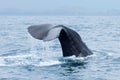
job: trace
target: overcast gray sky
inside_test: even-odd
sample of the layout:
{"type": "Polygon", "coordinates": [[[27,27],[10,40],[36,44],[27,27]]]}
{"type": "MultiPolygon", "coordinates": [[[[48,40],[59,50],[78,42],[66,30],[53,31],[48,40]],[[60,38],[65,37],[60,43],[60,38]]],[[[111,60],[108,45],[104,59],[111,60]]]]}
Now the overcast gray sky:
{"type": "Polygon", "coordinates": [[[120,15],[120,0],[0,0],[0,15],[120,15]]]}

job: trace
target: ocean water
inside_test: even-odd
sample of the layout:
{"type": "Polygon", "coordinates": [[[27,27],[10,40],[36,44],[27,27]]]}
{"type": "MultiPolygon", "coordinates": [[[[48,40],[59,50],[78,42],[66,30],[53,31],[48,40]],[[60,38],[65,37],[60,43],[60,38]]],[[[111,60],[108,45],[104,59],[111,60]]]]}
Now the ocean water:
{"type": "Polygon", "coordinates": [[[120,16],[79,16],[81,17],[75,16],[23,16],[0,16],[0,80],[120,80],[120,16]],[[53,40],[51,41],[45,42],[32,38],[27,31],[27,29],[30,25],[39,24],[45,24],[43,23],[58,24],[62,24],[78,32],[87,46],[91,49],[94,54],[85,58],[81,57],[76,58],[75,56],[67,57],[66,58],[62,57],[62,52],[60,44],[58,40],[58,39],[53,40]]]}

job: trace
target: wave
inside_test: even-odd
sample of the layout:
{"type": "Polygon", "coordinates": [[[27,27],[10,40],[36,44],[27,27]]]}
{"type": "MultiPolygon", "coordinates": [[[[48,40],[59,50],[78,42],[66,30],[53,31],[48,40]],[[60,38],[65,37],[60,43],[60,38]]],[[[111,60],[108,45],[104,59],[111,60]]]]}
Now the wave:
{"type": "Polygon", "coordinates": [[[1,56],[0,59],[0,66],[22,66],[31,65],[40,67],[45,66],[60,65],[61,64],[68,63],[72,63],[81,62],[85,60],[86,59],[88,58],[85,58],[81,57],[77,58],[74,56],[68,57],[64,57],[56,58],[58,57],[54,58],[51,58],[53,59],[45,57],[41,58],[34,54],[30,54],[28,55],[23,55],[9,56],[1,56]]]}

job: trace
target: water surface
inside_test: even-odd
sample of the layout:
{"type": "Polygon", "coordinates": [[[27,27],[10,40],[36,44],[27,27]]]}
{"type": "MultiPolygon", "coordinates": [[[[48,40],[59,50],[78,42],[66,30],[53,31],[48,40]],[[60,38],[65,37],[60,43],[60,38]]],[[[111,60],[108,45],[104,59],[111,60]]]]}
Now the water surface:
{"type": "Polygon", "coordinates": [[[52,17],[48,16],[0,16],[0,69],[0,80],[119,80],[120,78],[120,25],[120,17],[118,16],[80,16],[82,17],[74,16],[65,16],[61,17],[53,16],[52,17]],[[57,39],[47,42],[43,42],[39,40],[37,40],[31,37],[27,31],[28,26],[36,24],[45,24],[43,23],[59,24],[63,24],[76,31],[80,34],[83,40],[92,51],[94,54],[91,56],[84,58],[77,58],[73,56],[65,58],[62,57],[62,52],[60,44],[58,40],[57,39]]]}

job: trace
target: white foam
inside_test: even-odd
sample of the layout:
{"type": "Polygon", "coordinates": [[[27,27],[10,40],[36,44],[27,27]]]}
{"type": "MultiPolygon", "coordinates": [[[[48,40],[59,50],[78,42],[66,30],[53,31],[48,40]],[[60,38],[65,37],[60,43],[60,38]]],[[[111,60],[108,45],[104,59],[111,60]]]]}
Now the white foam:
{"type": "Polygon", "coordinates": [[[50,66],[60,64],[62,63],[59,61],[51,60],[49,61],[44,61],[39,63],[39,66],[50,66]]]}
{"type": "Polygon", "coordinates": [[[12,56],[0,57],[0,66],[15,66],[24,65],[28,65],[41,66],[49,66],[54,65],[61,64],[61,62],[57,60],[52,60],[42,59],[38,57],[33,55],[34,54],[29,54],[31,55],[22,55],[12,56]],[[41,60],[40,61],[40,59],[41,59],[41,60]]]}
{"type": "Polygon", "coordinates": [[[15,65],[13,66],[22,64],[26,61],[24,61],[26,57],[27,58],[32,56],[34,55],[31,54],[27,55],[22,55],[10,56],[6,56],[2,57],[4,56],[0,57],[0,66],[10,66],[15,65]],[[11,62],[13,63],[9,63],[9,62],[11,62]],[[7,63],[6,60],[8,61],[7,63]],[[7,64],[8,62],[9,64],[7,64]]]}
{"type": "Polygon", "coordinates": [[[4,59],[0,58],[0,66],[5,66],[4,59]]]}

